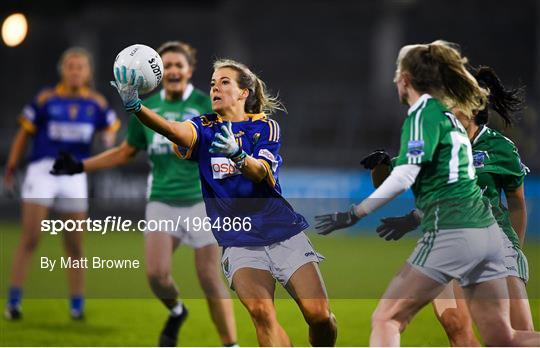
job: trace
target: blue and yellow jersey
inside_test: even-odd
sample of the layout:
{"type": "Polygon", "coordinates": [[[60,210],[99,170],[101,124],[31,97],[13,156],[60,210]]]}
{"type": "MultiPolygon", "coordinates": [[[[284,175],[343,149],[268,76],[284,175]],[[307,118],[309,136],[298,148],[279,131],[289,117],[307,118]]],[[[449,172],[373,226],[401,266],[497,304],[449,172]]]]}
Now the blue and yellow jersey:
{"type": "Polygon", "coordinates": [[[221,132],[221,127],[224,123],[217,114],[205,114],[188,121],[192,128],[193,142],[189,148],[175,148],[178,156],[198,162],[202,191],[208,217],[213,221],[238,217],[242,219],[250,218],[250,227],[225,231],[220,228],[213,228],[214,235],[220,246],[266,246],[290,238],[307,228],[308,224],[303,216],[295,212],[291,205],[282,197],[279,182],[279,169],[283,161],[279,153],[280,145],[280,127],[276,121],[268,118],[263,113],[249,115],[249,121],[233,122],[232,127],[237,142],[247,154],[260,161],[266,168],[268,174],[265,180],[257,183],[250,180],[241,174],[232,161],[220,154],[208,153],[216,132],[221,132]]]}
{"type": "Polygon", "coordinates": [[[96,131],[104,130],[117,131],[120,125],[115,112],[109,107],[105,98],[93,90],[85,89],[78,96],[68,95],[64,87],[60,84],[54,88],[47,88],[40,92],[32,102],[24,107],[20,120],[21,125],[33,136],[33,143],[31,152],[30,161],[36,161],[47,157],[52,158],[56,157],[59,151],[66,151],[81,160],[89,156],[93,137],[96,131]]]}

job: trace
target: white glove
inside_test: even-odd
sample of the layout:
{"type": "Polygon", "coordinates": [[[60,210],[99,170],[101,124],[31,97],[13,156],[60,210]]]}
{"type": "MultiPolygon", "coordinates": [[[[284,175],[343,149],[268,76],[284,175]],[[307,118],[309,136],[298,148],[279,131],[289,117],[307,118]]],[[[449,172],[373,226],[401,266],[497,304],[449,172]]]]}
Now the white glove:
{"type": "Polygon", "coordinates": [[[116,81],[111,81],[110,84],[117,90],[124,105],[126,111],[130,113],[135,113],[141,110],[142,104],[137,91],[144,81],[142,76],[137,77],[136,71],[132,69],[128,69],[124,65],[119,67],[115,68],[115,77],[116,81]]]}

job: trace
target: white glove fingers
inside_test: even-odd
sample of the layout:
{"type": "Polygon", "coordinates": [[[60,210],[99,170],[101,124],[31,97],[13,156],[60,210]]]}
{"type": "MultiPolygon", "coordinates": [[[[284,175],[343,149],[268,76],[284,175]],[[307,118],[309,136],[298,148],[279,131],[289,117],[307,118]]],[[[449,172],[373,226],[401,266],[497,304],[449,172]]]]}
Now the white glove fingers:
{"type": "Polygon", "coordinates": [[[121,78],[120,73],[120,69],[117,67],[115,67],[114,72],[115,77],[116,81],[120,81],[121,78]]]}
{"type": "Polygon", "coordinates": [[[136,81],[136,73],[134,69],[130,69],[130,80],[129,85],[135,85],[136,81]]]}
{"type": "Polygon", "coordinates": [[[227,138],[222,135],[222,134],[217,133],[215,134],[215,138],[214,142],[217,138],[217,140],[222,143],[227,143],[227,138]]]}
{"type": "Polygon", "coordinates": [[[120,82],[123,84],[127,84],[127,68],[126,66],[122,66],[121,69],[121,78],[120,82]]]}
{"type": "Polygon", "coordinates": [[[227,144],[222,144],[224,143],[214,141],[211,145],[212,147],[221,149],[225,149],[227,148],[227,144]]]}
{"type": "MultiPolygon", "coordinates": [[[[228,126],[222,125],[221,128],[221,134],[225,136],[226,138],[230,138],[230,136],[231,136],[227,127],[228,126]]],[[[218,134],[220,133],[215,133],[218,134]]]]}

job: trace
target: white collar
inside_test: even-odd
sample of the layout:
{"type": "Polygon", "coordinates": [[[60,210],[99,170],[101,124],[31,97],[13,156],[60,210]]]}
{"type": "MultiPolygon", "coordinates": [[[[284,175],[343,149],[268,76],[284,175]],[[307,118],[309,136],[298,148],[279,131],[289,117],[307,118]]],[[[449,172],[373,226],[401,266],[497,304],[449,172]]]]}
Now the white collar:
{"type": "Polygon", "coordinates": [[[433,97],[432,96],[426,93],[419,97],[417,101],[408,109],[408,114],[410,114],[418,108],[421,104],[425,102],[429,99],[433,97]]]}
{"type": "MultiPolygon", "coordinates": [[[[182,101],[184,101],[188,99],[191,95],[194,89],[194,86],[190,83],[189,82],[185,89],[182,96],[182,101]]],[[[160,92],[161,99],[164,100],[166,99],[165,91],[163,88],[160,92]]]]}
{"type": "MultiPolygon", "coordinates": [[[[480,137],[488,130],[488,127],[485,125],[483,125],[481,130],[474,139],[472,143],[473,144],[475,144],[480,137]]],[[[471,121],[473,121],[472,119],[471,121]]]]}

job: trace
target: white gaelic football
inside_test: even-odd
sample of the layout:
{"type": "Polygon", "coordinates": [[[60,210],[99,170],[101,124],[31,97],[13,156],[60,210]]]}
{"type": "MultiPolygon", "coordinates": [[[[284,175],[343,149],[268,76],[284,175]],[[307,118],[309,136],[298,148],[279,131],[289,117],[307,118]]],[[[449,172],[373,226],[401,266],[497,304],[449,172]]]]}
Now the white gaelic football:
{"type": "MultiPolygon", "coordinates": [[[[163,76],[163,64],[160,55],[152,48],[148,46],[140,44],[135,44],[123,49],[116,57],[113,68],[113,73],[116,79],[116,71],[117,67],[121,72],[121,67],[124,66],[128,69],[133,69],[136,73],[136,78],[142,76],[144,81],[142,85],[139,89],[139,94],[145,94],[149,93],[159,85],[163,76]]],[[[127,76],[128,82],[131,76],[127,76]]]]}

